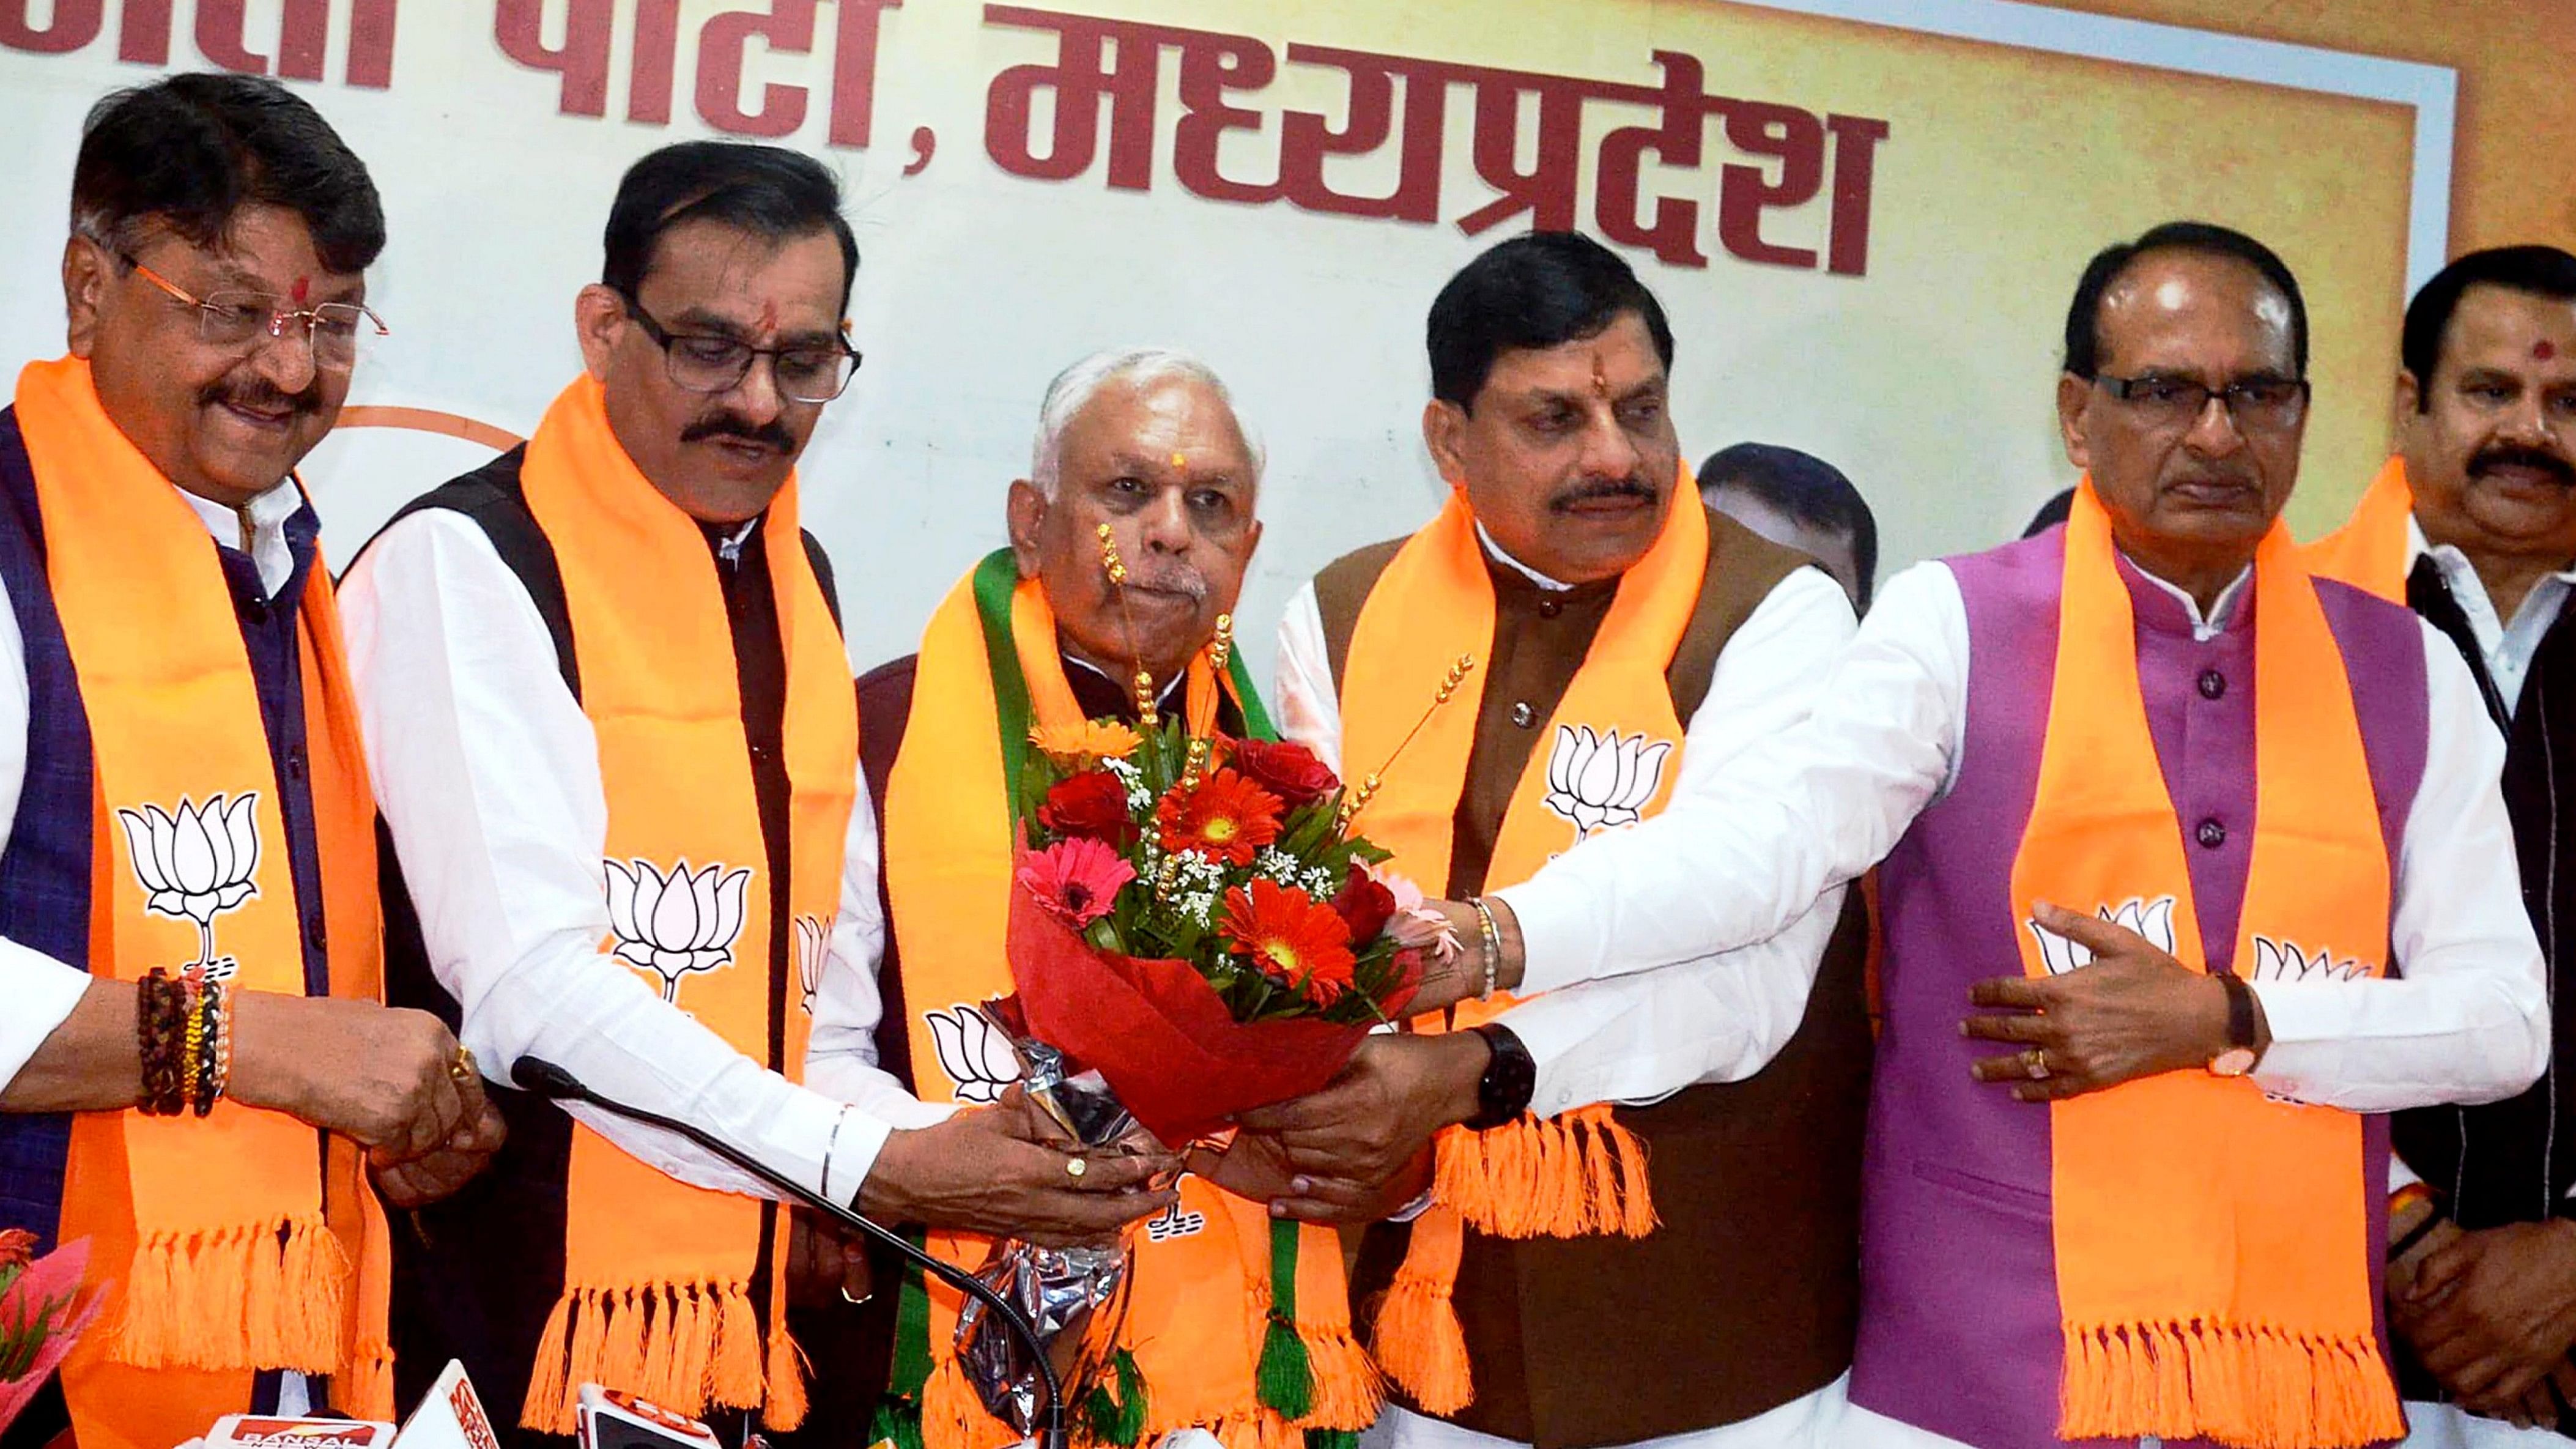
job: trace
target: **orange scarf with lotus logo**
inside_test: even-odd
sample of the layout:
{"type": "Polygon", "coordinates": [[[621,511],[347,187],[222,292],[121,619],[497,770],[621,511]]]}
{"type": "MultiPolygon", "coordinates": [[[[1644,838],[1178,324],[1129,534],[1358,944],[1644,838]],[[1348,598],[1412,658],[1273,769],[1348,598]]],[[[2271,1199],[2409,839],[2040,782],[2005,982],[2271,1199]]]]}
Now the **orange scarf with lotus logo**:
{"type": "MultiPolygon", "coordinates": [[[[2406,1431],[2375,1334],[2361,1118],[2340,1109],[2271,1101],[2252,1080],[2184,1069],[2049,1104],[2055,1263],[2066,1350],[2059,1431],[2065,1439],[2204,1438],[2249,1449],[2332,1449],[2398,1438],[2406,1431]]],[[[2053,690],[2034,803],[2012,867],[2011,894],[2026,975],[2071,971],[2090,957],[2029,923],[2035,900],[2095,911],[2149,937],[2191,970],[2206,970],[2181,827],[2163,781],[2136,667],[2135,619],[2105,513],[2088,480],[2079,487],[2067,533],[2053,690]]],[[[2351,688],[2340,651],[2285,525],[2274,524],[2254,563],[2256,798],[2252,856],[2235,960],[2250,976],[2348,980],[2383,975],[2390,930],[2390,869],[2351,688]]]]}
{"type": "MultiPolygon", "coordinates": [[[[99,804],[92,851],[91,974],[123,980],[194,964],[238,989],[304,996],[303,932],[262,708],[220,559],[199,516],[103,411],[85,361],[69,358],[27,366],[15,397],[43,519],[48,575],[88,718],[99,804]]],[[[248,1409],[254,1370],[279,1368],[334,1376],[341,1406],[385,1418],[392,1408],[386,1318],[390,1242],[357,1145],[285,1116],[224,1100],[206,1117],[83,1112],[74,1121],[60,1236],[92,1238],[92,1280],[119,1284],[104,1327],[78,1344],[62,1375],[78,1438],[93,1449],[159,1449],[202,1433],[216,1415],[248,1409]]],[[[375,892],[373,810],[328,573],[317,561],[304,584],[298,619],[303,701],[332,996],[381,1000],[381,944],[375,892]]]]}
{"type": "MultiPolygon", "coordinates": [[[[751,1058],[799,1079],[810,1029],[810,991],[824,937],[839,911],[845,838],[856,795],[856,713],[844,644],[800,539],[794,478],[776,495],[757,532],[777,601],[785,670],[784,756],[790,787],[788,921],[776,920],[745,732],[732,633],[715,562],[699,526],[638,472],[608,427],[599,382],[584,376],[556,399],[529,444],[521,474],[526,499],[561,568],[585,712],[596,734],[609,820],[603,869],[613,936],[602,945],[654,990],[751,1058]],[[770,979],[772,933],[795,929],[786,979],[770,979]]],[[[787,1215],[774,1216],[768,1284],[754,1284],[764,1209],[756,1199],[684,1185],[577,1125],[569,1163],[565,1286],[539,1346],[522,1424],[551,1433],[571,1433],[578,1385],[593,1381],[695,1414],[712,1405],[757,1409],[771,1428],[795,1428],[806,1410],[801,1368],[784,1322],[787,1215]],[[766,1344],[753,1293],[767,1312],[766,1344]]]]}
{"type": "MultiPolygon", "coordinates": [[[[1030,726],[1072,734],[1086,725],[1064,669],[1053,612],[1041,585],[1016,578],[1011,554],[1000,551],[960,582],[930,621],[920,652],[911,715],[887,786],[885,849],[888,893],[900,956],[917,1095],[928,1101],[991,1103],[1021,1074],[1015,1051],[977,1006],[1013,990],[1006,939],[1015,857],[1009,764],[1005,762],[991,640],[977,594],[979,582],[1007,612],[1010,647],[1026,691],[1030,726]]],[[[1348,1435],[1373,1423],[1379,1407],[1378,1381],[1351,1332],[1340,1242],[1331,1228],[1271,1221],[1265,1204],[1242,1200],[1193,1175],[1183,1176],[1174,1208],[1127,1230],[1130,1280],[1114,1317],[1095,1320],[1093,1352],[1112,1363],[1108,1386],[1079,1406],[1091,1445],[1140,1446],[1178,1429],[1206,1428],[1228,1449],[1274,1449],[1307,1430],[1348,1435]],[[1302,1355],[1305,1379],[1280,1366],[1302,1355]]],[[[955,1358],[955,1338],[962,1296],[946,1284],[906,1274],[889,1404],[873,1434],[905,1443],[914,1417],[925,1449],[1000,1449],[1022,1437],[985,1411],[955,1358]]],[[[1213,728],[1222,686],[1204,651],[1190,665],[1184,706],[1194,734],[1213,728]]],[[[974,1233],[931,1233],[929,1250],[970,1271],[983,1266],[993,1240],[974,1233]]]]}
{"type": "MultiPolygon", "coordinates": [[[[1404,544],[1372,587],[1354,626],[1341,689],[1343,765],[1372,792],[1354,828],[1394,852],[1390,867],[1430,890],[1447,882],[1455,820],[1477,731],[1482,681],[1471,668],[1445,703],[1432,702],[1465,659],[1481,667],[1493,652],[1496,606],[1487,558],[1464,492],[1454,491],[1439,516],[1404,544]]],[[[1658,541],[1622,578],[1610,610],[1527,762],[1500,828],[1484,887],[1521,882],[1584,837],[1657,813],[1668,799],[1683,732],[1665,676],[1699,599],[1709,555],[1707,520],[1688,469],[1681,469],[1658,541]]],[[[1473,1402],[1472,1378],[1451,1300],[1466,1227],[1508,1238],[1645,1235],[1657,1225],[1642,1146],[1603,1103],[1543,1119],[1531,1115],[1487,1132],[1450,1128],[1437,1138],[1434,1204],[1414,1222],[1410,1247],[1376,1322],[1371,1345],[1382,1367],[1429,1413],[1453,1413],[1473,1402]]],[[[1507,994],[1415,1020],[1416,1031],[1462,1030],[1496,1018],[1514,1003],[1507,994]]]]}

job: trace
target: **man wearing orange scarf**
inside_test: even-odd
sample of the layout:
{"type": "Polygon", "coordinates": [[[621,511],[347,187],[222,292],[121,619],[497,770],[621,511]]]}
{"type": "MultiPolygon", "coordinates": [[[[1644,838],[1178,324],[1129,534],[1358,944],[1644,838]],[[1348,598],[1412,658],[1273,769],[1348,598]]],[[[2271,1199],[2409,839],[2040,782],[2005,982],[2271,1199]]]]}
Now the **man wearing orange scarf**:
{"type": "MultiPolygon", "coordinates": [[[[1870,1051],[1862,990],[1865,924],[1837,887],[1773,939],[1718,959],[1516,1002],[1497,995],[1369,1039],[1343,1079],[1304,1101],[1245,1115],[1244,1124],[1324,1183],[1289,1213],[1365,1224],[1431,1189],[1405,1220],[1368,1227],[1353,1289],[1397,1397],[1369,1439],[1390,1449],[1659,1445],[1743,1449],[1804,1445],[1822,1429],[1853,1344],[1860,1134],[1870,1051]],[[1390,1175],[1386,1190],[1337,1192],[1330,1179],[1390,1175]]],[[[1577,235],[1531,235],[1490,248],[1448,282],[1429,310],[1430,400],[1422,431],[1450,496],[1426,529],[1335,562],[1293,601],[1282,634],[1282,711],[1289,727],[1369,791],[1355,828],[1394,852],[1389,868],[1427,889],[1461,895],[1526,878],[1551,855],[1687,797],[1760,736],[1797,727],[1815,698],[1816,662],[1840,649],[1855,626],[1842,588],[1810,560],[1703,506],[1684,467],[1668,403],[1673,342],[1656,298],[1607,248],[1577,235]]]]}
{"type": "Polygon", "coordinates": [[[1885,920],[1884,1031],[1872,1087],[1859,1341],[1838,1446],[2030,1449],[2063,1441],[2202,1440],[2250,1449],[2349,1449],[2405,1432],[2377,1320],[2389,1111],[2512,1096],[2541,1070],[2547,1039],[2540,955],[2517,897],[2497,738],[2455,647],[2400,606],[2310,574],[2277,517],[2295,479],[2308,398],[2306,318],[2294,276],[2267,247],[2225,228],[2175,222],[2096,256],[2069,307],[2058,407],[2068,458],[2085,473],[2068,525],[1987,553],[1918,566],[1890,582],[1804,728],[1751,752],[1710,795],[1578,848],[1495,898],[1505,986],[1565,986],[1763,938],[1829,885],[1877,864],[1885,920]]]}
{"type": "MultiPolygon", "coordinates": [[[[706,142],[669,146],[640,159],[622,179],[605,231],[603,282],[582,289],[573,314],[585,364],[522,447],[416,501],[363,553],[348,581],[351,652],[381,807],[404,885],[388,894],[392,990],[448,1013],[498,1078],[523,1055],[554,1062],[605,1095],[729,1138],[807,1186],[894,1222],[1077,1235],[1105,1231],[1160,1204],[1133,1188],[1156,1164],[1106,1160],[1077,1175],[1023,1113],[924,1107],[875,1065],[876,830],[861,795],[852,684],[825,555],[801,529],[795,460],[860,360],[845,335],[857,250],[828,170],[785,148],[706,142]]],[[[396,1322],[408,1387],[416,1393],[451,1355],[463,1358],[486,1397],[532,1434],[569,1434],[580,1386],[593,1381],[692,1413],[721,1410],[782,1430],[805,1421],[808,1385],[786,1311],[791,1268],[815,1255],[763,1185],[701,1150],[607,1114],[502,1092],[513,1138],[483,1186],[439,1207],[403,1245],[396,1322]]],[[[864,1282],[833,1247],[829,1279],[854,1297],[864,1282]]]]}
{"type": "MultiPolygon", "coordinates": [[[[2414,608],[2458,647],[2506,744],[2503,790],[2514,827],[2527,908],[2553,972],[2565,962],[2556,923],[2576,910],[2576,870],[2561,862],[2559,820],[2571,788],[2553,761],[2576,746],[2565,683],[2576,632],[2563,625],[2576,572],[2576,256],[2549,246],[2518,246],[2472,253],[2453,262],[2418,291],[2406,314],[2398,390],[2399,445],[2347,527],[2315,548],[2314,568],[2414,608]]],[[[2521,1096],[2469,1109],[2433,1108],[2399,1115],[2394,1145],[2408,1167],[2391,1198],[2391,1315],[2409,1398],[2450,1400],[2409,1405],[2413,1442],[2434,1449],[2492,1443],[2569,1444],[2568,1398],[2576,1393],[2576,1271],[2576,1081],[2564,1069],[2576,998],[2555,990],[2552,1070],[2521,1096]]]]}
{"type": "Polygon", "coordinates": [[[369,1176],[398,1207],[455,1187],[497,1143],[500,1126],[451,1035],[427,1014],[383,1009],[370,802],[318,521],[291,469],[335,422],[370,314],[363,275],[385,240],[379,200],[362,164],[307,104],[265,79],[190,74],[110,97],[91,113],[78,155],[63,267],[70,355],[24,368],[0,430],[0,840],[0,1223],[52,1242],[88,1239],[88,1275],[111,1299],[63,1369],[60,1396],[35,1404],[12,1433],[38,1443],[65,1422],[90,1449],[167,1449],[227,1413],[320,1405],[389,1417],[387,1224],[369,1176]]]}
{"type": "MultiPolygon", "coordinates": [[[[988,1101],[1019,1073],[1010,1048],[977,1007],[1013,989],[1003,933],[1012,889],[1012,763],[1041,740],[1074,737],[1090,719],[1137,724],[1146,708],[1240,740],[1228,767],[1287,794],[1314,761],[1271,742],[1268,720],[1226,632],[1262,527],[1255,516],[1262,464],[1220,379],[1200,360],[1163,348],[1100,352],[1065,369],[1044,394],[1030,476],[1012,483],[1006,511],[1010,546],[981,560],[932,619],[919,653],[884,665],[861,680],[862,750],[873,798],[884,801],[885,885],[893,931],[886,958],[887,1054],[926,1101],[988,1101]]],[[[1123,1448],[1211,1436],[1231,1449],[1345,1446],[1378,1412],[1376,1380],[1350,1331],[1339,1241],[1330,1230],[1270,1220],[1265,1206],[1188,1175],[1167,1210],[1130,1229],[1127,1297],[1095,1349],[1107,1382],[1085,1404],[1090,1439],[1123,1448]]],[[[1019,1436],[972,1403],[953,1356],[958,1297],[911,1274],[884,1319],[891,1334],[891,1393],[879,1434],[931,1449],[999,1449],[1019,1436]]],[[[989,1249],[979,1234],[934,1234],[932,1250],[972,1267],[989,1249]]]]}

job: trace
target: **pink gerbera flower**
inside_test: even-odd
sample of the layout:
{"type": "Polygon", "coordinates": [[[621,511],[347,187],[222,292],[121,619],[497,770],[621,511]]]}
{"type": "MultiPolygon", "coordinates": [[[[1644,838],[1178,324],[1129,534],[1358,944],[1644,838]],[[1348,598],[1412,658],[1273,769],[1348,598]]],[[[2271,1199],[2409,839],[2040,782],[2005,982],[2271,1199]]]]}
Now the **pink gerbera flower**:
{"type": "Polygon", "coordinates": [[[1023,854],[1016,879],[1044,906],[1078,931],[1108,913],[1120,888],[1136,878],[1134,868],[1104,841],[1072,835],[1042,850],[1023,854]]]}

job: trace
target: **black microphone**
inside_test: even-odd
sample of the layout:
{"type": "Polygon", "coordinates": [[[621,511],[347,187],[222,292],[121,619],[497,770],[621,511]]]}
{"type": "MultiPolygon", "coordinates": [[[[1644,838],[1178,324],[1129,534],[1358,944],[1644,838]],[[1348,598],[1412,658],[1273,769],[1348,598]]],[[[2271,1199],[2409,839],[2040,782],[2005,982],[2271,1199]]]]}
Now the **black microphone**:
{"type": "Polygon", "coordinates": [[[972,1275],[929,1254],[898,1233],[798,1183],[733,1144],[695,1125],[600,1096],[562,1066],[533,1056],[522,1056],[512,1065],[511,1078],[520,1089],[549,1099],[582,1101],[622,1117],[679,1134],[803,1204],[890,1247],[906,1259],[984,1304],[1025,1345],[1043,1380],[1047,1393],[1038,1436],[1039,1449],[1066,1449],[1062,1386],[1042,1341],[1028,1319],[1000,1295],[972,1275]]]}

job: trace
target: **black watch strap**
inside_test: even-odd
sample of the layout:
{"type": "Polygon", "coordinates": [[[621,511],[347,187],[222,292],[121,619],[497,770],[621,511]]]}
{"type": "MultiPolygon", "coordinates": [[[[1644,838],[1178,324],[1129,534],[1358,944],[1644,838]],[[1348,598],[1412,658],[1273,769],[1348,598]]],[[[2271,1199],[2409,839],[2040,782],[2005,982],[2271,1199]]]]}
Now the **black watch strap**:
{"type": "Polygon", "coordinates": [[[2256,1046],[2255,1006],[2249,983],[2231,971],[2214,972],[2220,981],[2228,999],[2227,1041],[2230,1048],[2250,1050],[2256,1046]]]}
{"type": "Polygon", "coordinates": [[[1496,1128],[1516,1120],[1527,1111],[1535,1089],[1535,1063],[1524,1043],[1511,1029],[1497,1022],[1471,1028],[1488,1042],[1492,1056],[1478,1083],[1478,1114],[1463,1125],[1478,1131],[1496,1128]]]}

